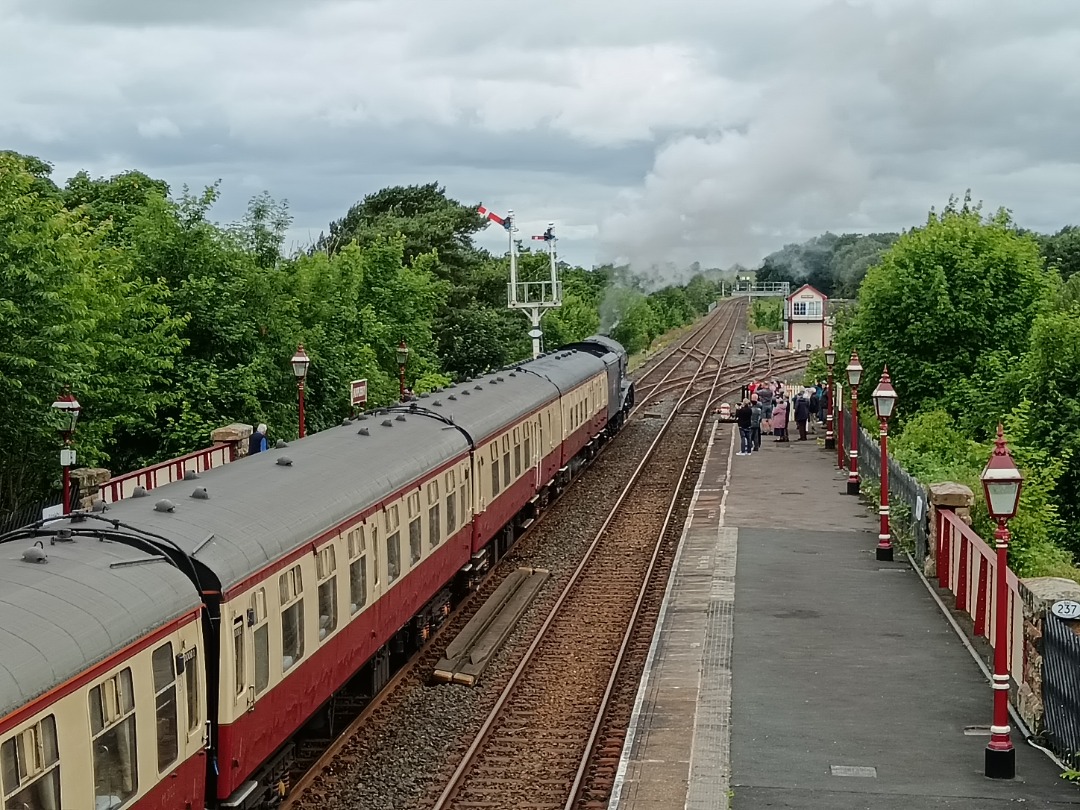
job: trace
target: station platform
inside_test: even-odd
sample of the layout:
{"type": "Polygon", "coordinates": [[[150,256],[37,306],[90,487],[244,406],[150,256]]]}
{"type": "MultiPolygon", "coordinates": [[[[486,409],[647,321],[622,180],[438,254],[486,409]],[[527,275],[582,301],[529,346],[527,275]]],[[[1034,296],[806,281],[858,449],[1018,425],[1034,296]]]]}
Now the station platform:
{"type": "Polygon", "coordinates": [[[845,490],[846,478],[835,470],[835,451],[825,451],[816,440],[779,444],[764,436],[761,452],[737,457],[737,430],[719,423],[713,432],[650,651],[609,806],[610,810],[754,810],[776,808],[916,810],[1080,807],[1080,788],[1060,779],[1060,768],[1013,730],[1017,767],[1016,780],[995,782],[981,775],[992,705],[990,686],[914,571],[898,551],[894,564],[876,561],[877,515],[845,490]]]}

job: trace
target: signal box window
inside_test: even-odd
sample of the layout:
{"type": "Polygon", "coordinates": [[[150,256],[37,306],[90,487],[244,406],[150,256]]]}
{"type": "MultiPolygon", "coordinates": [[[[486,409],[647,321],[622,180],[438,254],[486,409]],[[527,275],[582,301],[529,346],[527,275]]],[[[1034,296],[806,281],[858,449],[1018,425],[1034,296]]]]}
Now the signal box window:
{"type": "Polygon", "coordinates": [[[163,772],[176,760],[178,752],[178,731],[176,690],[172,642],[167,642],[156,649],[152,656],[152,663],[156,701],[156,720],[158,744],[158,771],[163,772]]]}
{"type": "Polygon", "coordinates": [[[111,807],[118,806],[136,793],[138,788],[137,774],[136,731],[131,669],[127,668],[90,690],[89,699],[96,798],[97,806],[111,807]]]}
{"type": "Polygon", "coordinates": [[[50,715],[38,723],[0,745],[0,770],[2,777],[0,790],[4,799],[4,808],[40,810],[62,810],[60,791],[60,775],[56,729],[54,716],[50,715]]]}

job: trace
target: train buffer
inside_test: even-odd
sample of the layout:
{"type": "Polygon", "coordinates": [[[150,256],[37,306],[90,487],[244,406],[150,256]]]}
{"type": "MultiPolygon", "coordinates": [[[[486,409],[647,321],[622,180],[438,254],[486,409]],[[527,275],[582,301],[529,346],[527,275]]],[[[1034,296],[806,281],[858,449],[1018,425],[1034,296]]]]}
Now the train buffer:
{"type": "Polygon", "coordinates": [[[471,686],[475,685],[493,655],[500,647],[551,573],[545,569],[519,568],[507,577],[448,646],[445,655],[434,668],[433,681],[444,683],[456,683],[471,686]]]}

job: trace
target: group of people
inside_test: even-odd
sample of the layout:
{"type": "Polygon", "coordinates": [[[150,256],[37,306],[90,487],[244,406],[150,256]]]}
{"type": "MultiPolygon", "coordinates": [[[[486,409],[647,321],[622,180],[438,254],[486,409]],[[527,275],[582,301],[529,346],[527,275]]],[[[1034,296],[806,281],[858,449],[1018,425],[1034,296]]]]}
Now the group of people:
{"type": "Polygon", "coordinates": [[[760,450],[762,433],[771,432],[776,443],[788,443],[788,425],[793,417],[799,434],[798,441],[807,441],[808,428],[813,429],[813,419],[825,423],[826,400],[824,385],[820,383],[789,395],[781,381],[754,382],[746,387],[743,398],[735,412],[735,416],[740,435],[740,451],[735,455],[746,456],[760,450]]]}

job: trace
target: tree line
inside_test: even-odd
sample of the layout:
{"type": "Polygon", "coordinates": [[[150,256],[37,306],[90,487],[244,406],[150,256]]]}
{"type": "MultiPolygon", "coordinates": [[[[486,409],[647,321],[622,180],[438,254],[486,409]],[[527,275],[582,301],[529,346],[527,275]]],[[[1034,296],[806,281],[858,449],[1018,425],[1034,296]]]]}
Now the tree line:
{"type": "MultiPolygon", "coordinates": [[[[409,347],[408,382],[417,393],[531,356],[526,318],[506,309],[507,261],[475,246],[473,236],[489,223],[470,206],[450,198],[437,183],[381,189],[356,203],[308,249],[284,256],[284,240],[291,221],[287,205],[265,193],[252,199],[241,221],[224,225],[212,221],[220,186],[174,193],[166,183],[135,170],[96,180],[83,171],[59,185],[49,163],[35,157],[5,151],[0,156],[0,386],[6,413],[0,424],[0,515],[59,491],[57,422],[49,403],[68,385],[84,409],[75,434],[80,466],[105,465],[117,474],[207,446],[210,430],[233,421],[268,423],[272,438],[294,438],[297,430],[297,394],[289,360],[301,341],[311,359],[306,385],[306,419],[309,431],[332,426],[349,412],[349,380],[367,378],[370,405],[389,404],[398,398],[396,347],[403,338],[409,347]]],[[[563,265],[564,305],[546,315],[542,324],[548,348],[579,339],[603,327],[633,353],[647,348],[657,336],[704,313],[719,294],[719,283],[699,272],[682,285],[657,290],[622,267],[583,268],[563,265]]],[[[548,253],[525,251],[520,258],[523,281],[548,277],[548,253]]]]}
{"type": "MultiPolygon", "coordinates": [[[[993,534],[979,482],[999,419],[1005,424],[1008,443],[1026,478],[1018,516],[1010,524],[1014,537],[1009,561],[1021,576],[1056,575],[1077,578],[1076,555],[1080,553],[1080,412],[1077,396],[1080,370],[1080,230],[1070,227],[1048,237],[1018,227],[1004,208],[988,215],[967,196],[929,213],[926,223],[896,236],[868,268],[858,286],[855,306],[839,313],[833,342],[840,368],[855,348],[864,366],[860,419],[869,430],[877,426],[870,394],[886,364],[899,397],[897,415],[890,425],[890,449],[899,462],[925,484],[949,479],[970,485],[977,495],[976,523],[985,538],[993,534]]],[[[824,375],[824,361],[819,352],[808,371],[818,379],[824,375]]]]}

